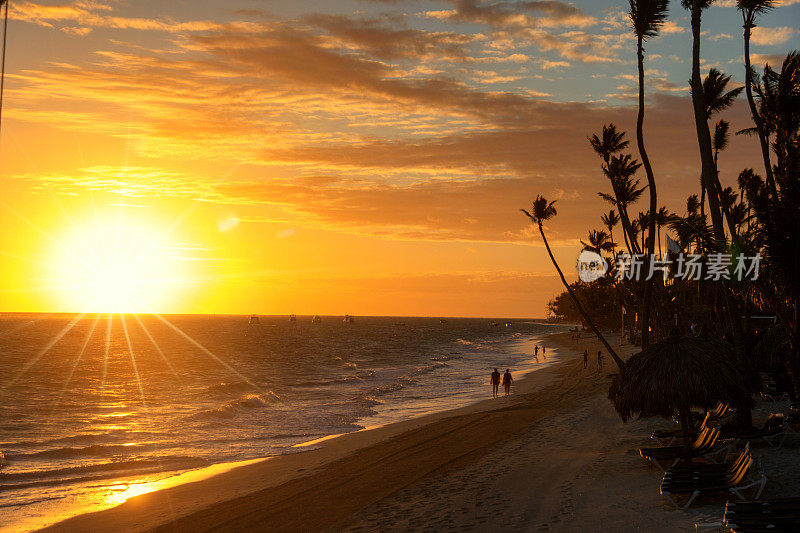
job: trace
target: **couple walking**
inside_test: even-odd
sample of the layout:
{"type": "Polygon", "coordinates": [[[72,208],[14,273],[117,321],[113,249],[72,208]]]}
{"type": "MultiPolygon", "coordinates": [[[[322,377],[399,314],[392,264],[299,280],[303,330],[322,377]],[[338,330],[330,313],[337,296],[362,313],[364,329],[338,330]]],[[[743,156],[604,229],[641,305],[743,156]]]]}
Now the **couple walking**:
{"type": "MultiPolygon", "coordinates": [[[[495,368],[491,375],[490,381],[492,385],[493,398],[496,398],[498,396],[498,392],[500,381],[501,376],[497,368],[495,368]]],[[[513,380],[513,378],[508,368],[505,373],[502,377],[502,382],[505,390],[505,394],[507,397],[510,393],[511,384],[513,380]]]]}

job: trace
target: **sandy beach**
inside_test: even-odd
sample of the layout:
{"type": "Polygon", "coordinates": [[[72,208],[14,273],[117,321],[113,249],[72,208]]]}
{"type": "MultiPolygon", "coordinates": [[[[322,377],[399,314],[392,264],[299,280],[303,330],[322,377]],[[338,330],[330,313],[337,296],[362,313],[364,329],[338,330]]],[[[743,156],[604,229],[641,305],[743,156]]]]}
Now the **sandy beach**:
{"type": "MultiPolygon", "coordinates": [[[[608,374],[617,370],[607,355],[602,374],[593,355],[588,369],[583,369],[582,350],[596,355],[599,343],[592,339],[573,342],[566,333],[547,338],[547,347],[558,349],[562,362],[519,379],[510,398],[489,399],[471,406],[326,440],[316,450],[273,458],[237,468],[207,479],[135,497],[112,509],[78,516],[49,527],[46,531],[481,531],[501,526],[516,531],[680,531],[693,529],[695,521],[719,521],[724,498],[702,500],[688,512],[675,511],[658,492],[661,472],[645,465],[635,449],[653,443],[647,439],[654,424],[663,427],[669,423],[661,420],[623,424],[607,400],[608,374]]],[[[778,466],[783,483],[769,483],[765,497],[800,474],[796,465],[788,464],[780,453],[766,450],[766,465],[778,466]]],[[[621,348],[624,355],[632,351],[630,346],[621,348]]]]}

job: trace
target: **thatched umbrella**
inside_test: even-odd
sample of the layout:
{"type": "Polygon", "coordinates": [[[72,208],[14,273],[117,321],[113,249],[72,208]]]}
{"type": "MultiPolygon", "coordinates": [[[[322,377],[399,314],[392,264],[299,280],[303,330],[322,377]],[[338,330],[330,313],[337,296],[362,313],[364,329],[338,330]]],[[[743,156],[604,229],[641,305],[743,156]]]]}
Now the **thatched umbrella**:
{"type": "Polygon", "coordinates": [[[609,398],[624,422],[636,414],[643,418],[657,416],[670,417],[677,411],[680,416],[685,442],[688,447],[691,439],[689,427],[691,407],[712,408],[720,401],[738,405],[747,405],[750,401],[750,396],[738,369],[735,365],[734,348],[729,344],[716,338],[673,336],[648,347],[628,360],[620,373],[613,379],[609,392],[609,398]]]}

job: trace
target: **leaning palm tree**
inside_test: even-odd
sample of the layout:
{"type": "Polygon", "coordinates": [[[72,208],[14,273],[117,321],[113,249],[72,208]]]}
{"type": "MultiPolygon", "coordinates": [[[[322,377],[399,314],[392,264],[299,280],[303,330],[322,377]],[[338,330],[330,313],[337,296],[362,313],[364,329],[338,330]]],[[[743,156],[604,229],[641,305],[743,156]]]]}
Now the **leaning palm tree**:
{"type": "Polygon", "coordinates": [[[625,362],[618,355],[598,329],[579,301],[573,290],[564,277],[563,273],[553,255],[543,229],[543,223],[556,215],[555,201],[549,203],[544,197],[537,195],[530,212],[523,209],[520,210],[537,226],[544,243],[549,256],[564,286],[570,295],[576,307],[586,322],[605,347],[620,369],[624,366],[625,362]]]}
{"type": "Polygon", "coordinates": [[[748,102],[759,140],[765,169],[766,183],[771,195],[775,196],[775,185],[770,156],[768,137],[754,99],[752,90],[753,84],[753,71],[750,56],[750,41],[752,34],[752,30],[756,25],[755,18],[769,11],[775,7],[775,0],[737,0],[737,7],[741,11],[743,20],[744,36],[745,89],[748,102]]]}
{"type": "Polygon", "coordinates": [[[700,42],[702,19],[702,11],[710,6],[715,0],[681,0],[682,6],[691,11],[691,26],[693,39],[692,54],[692,67],[690,83],[696,130],[701,159],[701,179],[707,191],[711,217],[716,237],[719,241],[724,241],[725,237],[723,225],[722,213],[719,205],[718,192],[714,183],[716,179],[716,171],[713,160],[713,153],[710,130],[708,124],[708,114],[703,85],[700,73],[700,42]]]}
{"type": "MultiPolygon", "coordinates": [[[[643,127],[645,106],[644,65],[644,54],[643,43],[648,39],[656,36],[660,28],[666,20],[669,0],[629,0],[630,9],[629,14],[635,36],[637,40],[638,85],[639,85],[637,125],[637,143],[640,156],[647,176],[650,201],[650,212],[654,214],[657,209],[657,193],[653,171],[644,144],[643,127]]],[[[642,309],[642,346],[646,348],[649,342],[650,308],[653,286],[652,279],[645,284],[642,309]]],[[[655,239],[655,217],[650,217],[649,231],[647,239],[646,268],[650,267],[649,262],[654,253],[655,239]]]]}
{"type": "Polygon", "coordinates": [[[3,24],[2,57],[0,60],[0,127],[2,124],[2,117],[3,99],[5,75],[6,50],[7,40],[8,18],[8,0],[0,0],[0,8],[5,7],[4,11],[3,24]]]}

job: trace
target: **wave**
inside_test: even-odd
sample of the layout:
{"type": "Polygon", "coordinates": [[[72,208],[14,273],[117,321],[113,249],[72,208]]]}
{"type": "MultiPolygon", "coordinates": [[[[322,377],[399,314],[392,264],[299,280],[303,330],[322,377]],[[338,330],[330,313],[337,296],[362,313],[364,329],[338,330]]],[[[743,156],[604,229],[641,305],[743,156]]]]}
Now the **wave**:
{"type": "Polygon", "coordinates": [[[271,391],[264,395],[250,394],[224,404],[218,407],[204,410],[191,416],[194,418],[204,419],[213,418],[232,418],[241,411],[261,408],[280,401],[280,397],[271,391]]]}
{"type": "Polygon", "coordinates": [[[99,433],[91,433],[67,436],[41,440],[15,441],[0,442],[0,446],[13,449],[24,448],[37,448],[50,447],[56,445],[61,445],[65,447],[70,445],[77,446],[83,445],[88,446],[94,445],[99,443],[104,444],[117,442],[122,443],[134,441],[149,440],[166,436],[162,433],[149,431],[127,431],[122,429],[99,433]]]}
{"type": "Polygon", "coordinates": [[[203,458],[188,456],[165,456],[142,459],[131,459],[79,466],[42,470],[31,470],[8,473],[0,473],[0,489],[5,489],[9,487],[8,481],[21,481],[36,482],[58,478],[57,481],[68,482],[76,482],[75,477],[90,474],[108,474],[114,476],[134,470],[146,470],[151,472],[177,470],[183,468],[191,468],[206,465],[210,462],[203,458]]]}
{"type": "Polygon", "coordinates": [[[459,352],[455,352],[447,355],[434,356],[434,357],[429,358],[433,361],[440,361],[459,360],[464,358],[459,352]]]}
{"type": "Polygon", "coordinates": [[[108,457],[124,455],[130,455],[137,452],[148,451],[157,447],[153,444],[144,444],[126,445],[122,444],[112,445],[104,445],[97,444],[84,447],[66,447],[27,453],[11,453],[7,455],[9,461],[14,461],[34,459],[60,459],[90,457],[108,457]]]}
{"type": "Polygon", "coordinates": [[[205,394],[238,394],[247,391],[255,390],[254,386],[244,381],[237,381],[235,382],[220,382],[206,388],[205,394]]]}

